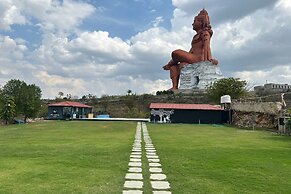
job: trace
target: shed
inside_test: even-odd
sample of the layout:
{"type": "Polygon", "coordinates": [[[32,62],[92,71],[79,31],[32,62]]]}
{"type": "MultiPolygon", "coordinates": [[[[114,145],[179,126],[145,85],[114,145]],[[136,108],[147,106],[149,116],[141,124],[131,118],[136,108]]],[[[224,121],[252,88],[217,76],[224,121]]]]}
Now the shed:
{"type": "Polygon", "coordinates": [[[48,106],[48,119],[62,119],[81,118],[86,118],[86,114],[87,115],[92,112],[92,107],[78,102],[68,101],[63,101],[65,102],[61,102],[50,104],[48,106]]]}
{"type": "Polygon", "coordinates": [[[150,107],[150,118],[151,122],[168,123],[184,123],[207,124],[220,124],[228,122],[229,115],[227,111],[223,110],[220,105],[200,104],[183,104],[163,103],[151,103],[149,109],[150,107]]]}

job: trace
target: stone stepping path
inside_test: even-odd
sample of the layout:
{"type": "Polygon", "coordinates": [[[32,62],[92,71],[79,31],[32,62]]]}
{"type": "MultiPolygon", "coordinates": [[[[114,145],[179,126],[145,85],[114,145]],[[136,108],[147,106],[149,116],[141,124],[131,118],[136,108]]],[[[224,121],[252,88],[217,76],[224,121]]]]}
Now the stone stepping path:
{"type": "Polygon", "coordinates": [[[125,176],[125,181],[124,185],[123,194],[142,194],[143,192],[144,181],[142,173],[142,160],[141,162],[142,154],[142,142],[144,139],[146,154],[145,152],[145,156],[147,157],[150,175],[150,182],[152,189],[153,194],[171,194],[170,188],[170,184],[167,180],[167,175],[163,174],[162,165],[156,151],[148,132],[147,127],[145,123],[138,122],[137,124],[135,138],[133,145],[132,151],[130,156],[130,160],[128,165],[129,167],[128,171],[125,176]],[[141,138],[143,134],[143,139],[141,138]]]}

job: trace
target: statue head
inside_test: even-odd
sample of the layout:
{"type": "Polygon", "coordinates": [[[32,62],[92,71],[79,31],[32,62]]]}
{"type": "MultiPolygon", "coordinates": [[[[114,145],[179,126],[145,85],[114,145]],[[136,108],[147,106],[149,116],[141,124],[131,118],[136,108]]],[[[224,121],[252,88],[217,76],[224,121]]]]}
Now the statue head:
{"type": "Polygon", "coordinates": [[[194,18],[193,29],[196,31],[207,28],[211,29],[209,16],[208,15],[207,11],[204,9],[202,9],[198,15],[194,18]]]}

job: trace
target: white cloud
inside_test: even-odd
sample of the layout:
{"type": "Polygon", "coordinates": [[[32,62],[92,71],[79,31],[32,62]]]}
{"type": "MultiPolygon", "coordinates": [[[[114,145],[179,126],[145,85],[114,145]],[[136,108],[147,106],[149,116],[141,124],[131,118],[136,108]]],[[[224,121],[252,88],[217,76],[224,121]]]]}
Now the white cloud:
{"type": "Polygon", "coordinates": [[[0,5],[0,30],[10,30],[10,26],[13,24],[19,24],[21,25],[26,24],[27,20],[26,19],[22,14],[20,9],[18,7],[13,4],[11,0],[1,0],[0,5]]]}
{"type": "Polygon", "coordinates": [[[234,75],[232,76],[241,78],[243,80],[248,80],[251,85],[263,85],[266,81],[269,83],[278,83],[282,84],[291,83],[291,65],[286,65],[284,66],[277,66],[272,68],[268,70],[262,70],[248,71],[236,72],[232,74],[234,75]]]}
{"type": "Polygon", "coordinates": [[[158,27],[163,21],[164,23],[164,20],[162,16],[158,16],[160,17],[156,17],[155,20],[154,20],[151,22],[153,27],[158,27]]]}
{"type": "Polygon", "coordinates": [[[44,96],[48,96],[52,97],[57,95],[57,91],[61,91],[65,93],[72,94],[77,94],[81,93],[81,94],[86,92],[86,83],[82,79],[66,77],[55,75],[51,75],[44,71],[37,71],[39,72],[35,72],[34,77],[39,80],[40,84],[47,90],[43,91],[44,95],[44,96]]]}
{"type": "Polygon", "coordinates": [[[29,23],[32,18],[38,20],[38,25],[42,30],[52,32],[50,31],[64,32],[62,31],[68,32],[75,29],[82,21],[85,18],[92,14],[96,9],[91,5],[83,2],[72,0],[62,0],[64,1],[56,0],[1,0],[0,5],[0,29],[9,30],[11,25],[16,24],[24,24],[29,23]]]}

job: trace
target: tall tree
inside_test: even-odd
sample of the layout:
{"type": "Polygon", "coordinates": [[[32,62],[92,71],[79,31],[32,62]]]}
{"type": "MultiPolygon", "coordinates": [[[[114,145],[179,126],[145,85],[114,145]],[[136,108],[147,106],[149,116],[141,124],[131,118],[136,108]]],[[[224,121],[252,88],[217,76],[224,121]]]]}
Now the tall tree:
{"type": "Polygon", "coordinates": [[[34,118],[38,115],[37,114],[41,107],[41,89],[37,86],[33,84],[29,85],[24,84],[22,87],[22,92],[21,96],[23,100],[22,109],[22,113],[24,117],[25,122],[27,118],[34,118]]]}
{"type": "Polygon", "coordinates": [[[16,104],[15,110],[15,114],[18,115],[22,113],[22,109],[23,109],[22,105],[23,103],[21,95],[22,94],[21,89],[24,84],[26,85],[27,84],[23,81],[18,80],[14,79],[10,79],[3,87],[2,92],[6,99],[11,96],[13,96],[15,104],[16,104]]]}
{"type": "Polygon", "coordinates": [[[247,82],[238,78],[224,78],[215,82],[211,85],[207,87],[207,94],[210,100],[211,100],[214,102],[219,103],[220,101],[220,97],[224,95],[230,95],[232,99],[237,99],[242,97],[246,95],[246,88],[247,82]]]}
{"type": "Polygon", "coordinates": [[[28,117],[35,117],[40,108],[41,104],[41,89],[37,86],[33,84],[29,85],[28,85],[23,81],[13,79],[9,81],[3,86],[2,92],[5,97],[13,97],[16,107],[15,105],[15,110],[16,116],[23,115],[25,120],[25,122],[28,117]]]}
{"type": "Polygon", "coordinates": [[[6,125],[10,122],[9,121],[13,119],[15,115],[15,107],[14,98],[12,97],[10,97],[5,100],[6,102],[3,104],[2,105],[0,112],[0,118],[4,120],[6,125]]]}

